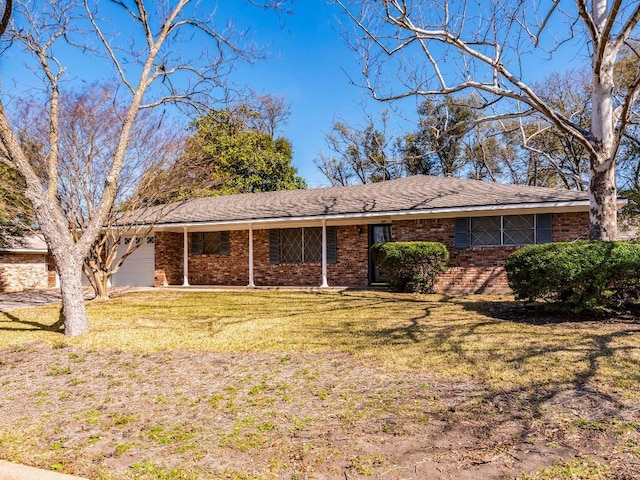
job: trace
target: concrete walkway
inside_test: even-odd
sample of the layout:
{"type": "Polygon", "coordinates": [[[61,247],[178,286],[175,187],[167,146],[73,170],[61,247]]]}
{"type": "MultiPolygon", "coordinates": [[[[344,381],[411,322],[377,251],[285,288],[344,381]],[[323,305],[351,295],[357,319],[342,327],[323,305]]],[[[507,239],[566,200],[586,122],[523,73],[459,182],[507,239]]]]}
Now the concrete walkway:
{"type": "Polygon", "coordinates": [[[84,477],[81,477],[43,470],[36,468],[0,460],[0,479],[3,480],[89,480],[84,477]]]}

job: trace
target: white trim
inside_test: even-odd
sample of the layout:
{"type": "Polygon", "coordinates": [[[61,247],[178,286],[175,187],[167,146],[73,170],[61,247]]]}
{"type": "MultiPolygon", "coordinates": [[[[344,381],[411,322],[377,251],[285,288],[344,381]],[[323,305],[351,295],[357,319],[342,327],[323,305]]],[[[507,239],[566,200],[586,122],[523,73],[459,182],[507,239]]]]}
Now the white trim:
{"type": "Polygon", "coordinates": [[[327,231],[326,220],[322,220],[322,279],[321,288],[327,288],[329,287],[327,279],[327,231]]]}
{"type": "Polygon", "coordinates": [[[183,286],[189,286],[188,277],[189,270],[188,267],[188,237],[187,228],[185,225],[183,232],[183,286]]]}
{"type": "Polygon", "coordinates": [[[254,262],[253,239],[253,224],[249,224],[249,239],[248,237],[249,244],[249,280],[248,287],[252,288],[255,287],[254,278],[254,262]]]}

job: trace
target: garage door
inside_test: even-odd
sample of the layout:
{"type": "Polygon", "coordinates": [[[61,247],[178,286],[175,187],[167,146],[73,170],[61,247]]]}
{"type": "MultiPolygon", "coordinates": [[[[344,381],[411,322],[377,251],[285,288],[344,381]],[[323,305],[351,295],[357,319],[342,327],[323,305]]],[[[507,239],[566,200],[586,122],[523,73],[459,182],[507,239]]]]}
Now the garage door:
{"type": "Polygon", "coordinates": [[[131,241],[138,242],[138,247],[134,252],[125,259],[119,270],[112,278],[112,286],[154,286],[154,236],[150,235],[145,237],[124,237],[120,240],[120,244],[118,250],[118,260],[127,249],[131,241]]]}

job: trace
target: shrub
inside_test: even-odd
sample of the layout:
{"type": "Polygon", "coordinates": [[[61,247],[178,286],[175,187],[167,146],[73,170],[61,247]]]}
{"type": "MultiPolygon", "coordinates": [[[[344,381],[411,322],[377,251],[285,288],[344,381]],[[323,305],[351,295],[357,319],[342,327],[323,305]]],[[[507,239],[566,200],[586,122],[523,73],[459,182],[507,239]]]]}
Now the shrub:
{"type": "Polygon", "coordinates": [[[510,286],[517,298],[531,301],[541,299],[556,303],[560,310],[575,312],[594,310],[616,310],[629,305],[638,299],[640,291],[640,244],[627,242],[578,241],[569,243],[555,243],[523,247],[509,256],[505,266],[510,286]]]}
{"type": "Polygon", "coordinates": [[[435,242],[389,242],[372,245],[372,251],[375,261],[390,276],[390,286],[399,291],[419,292],[421,293],[432,292],[437,275],[445,270],[449,259],[449,253],[444,244],[435,242]]]}

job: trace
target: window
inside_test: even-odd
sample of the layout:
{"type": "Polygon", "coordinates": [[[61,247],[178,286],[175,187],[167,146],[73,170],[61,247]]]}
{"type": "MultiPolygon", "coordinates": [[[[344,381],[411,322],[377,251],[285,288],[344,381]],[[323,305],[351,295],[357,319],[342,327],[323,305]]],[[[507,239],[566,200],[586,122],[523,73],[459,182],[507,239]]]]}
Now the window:
{"type": "Polygon", "coordinates": [[[208,254],[229,255],[230,248],[229,245],[229,234],[228,230],[223,232],[197,232],[191,233],[191,253],[194,255],[208,254]]]}
{"type": "Polygon", "coordinates": [[[538,243],[548,243],[552,241],[552,214],[540,214],[538,215],[518,215],[463,218],[455,219],[454,247],[461,248],[472,246],[514,246],[538,243]]]}
{"type": "MultiPolygon", "coordinates": [[[[321,263],[322,259],[322,227],[310,227],[306,228],[274,229],[270,231],[270,263],[274,264],[285,263],[321,263]]],[[[327,227],[327,263],[336,263],[336,253],[337,249],[336,238],[337,227],[327,227]]]]}

